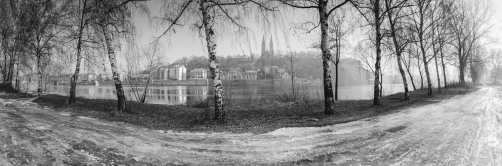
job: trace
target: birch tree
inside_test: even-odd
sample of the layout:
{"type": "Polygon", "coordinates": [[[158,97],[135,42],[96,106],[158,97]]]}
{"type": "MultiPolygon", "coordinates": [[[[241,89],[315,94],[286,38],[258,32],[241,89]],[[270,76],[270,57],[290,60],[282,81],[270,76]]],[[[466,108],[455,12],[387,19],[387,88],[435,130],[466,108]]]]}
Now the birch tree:
{"type": "Polygon", "coordinates": [[[412,12],[411,19],[413,26],[413,30],[415,35],[415,39],[420,50],[422,60],[427,81],[427,93],[429,96],[432,95],[432,85],[430,73],[428,64],[430,59],[428,55],[429,48],[432,41],[430,39],[431,35],[430,30],[431,32],[432,23],[430,19],[430,16],[432,12],[431,8],[433,0],[413,0],[413,6],[409,8],[412,12]]]}
{"type": "Polygon", "coordinates": [[[383,0],[371,0],[367,1],[363,1],[351,2],[358,10],[372,28],[374,28],[373,35],[373,42],[375,50],[374,77],[375,77],[374,82],[373,105],[380,105],[381,89],[381,69],[382,49],[381,47],[383,38],[385,37],[382,31],[383,23],[385,20],[385,13],[383,0]]]}
{"type": "MultiPolygon", "coordinates": [[[[119,35],[123,35],[124,39],[131,39],[131,35],[134,35],[134,27],[132,21],[132,15],[134,9],[142,9],[142,11],[146,11],[143,4],[141,2],[142,0],[119,0],[115,1],[94,1],[95,10],[93,11],[96,16],[97,20],[93,26],[100,31],[105,42],[107,52],[110,63],[113,80],[115,85],[118,105],[117,110],[119,112],[125,111],[126,107],[126,100],[120,76],[118,69],[117,59],[115,49],[115,44],[114,39],[119,37],[119,35]]],[[[132,42],[131,40],[127,42],[132,42]]]]}
{"type": "Polygon", "coordinates": [[[80,72],[80,68],[82,57],[82,48],[84,41],[83,42],[84,31],[88,26],[92,20],[91,14],[92,4],[91,0],[78,0],[78,2],[73,4],[72,5],[74,12],[74,16],[76,17],[75,21],[77,22],[77,30],[76,35],[75,35],[77,39],[76,52],[76,64],[74,73],[71,78],[70,83],[70,94],[68,102],[70,104],[72,104],[76,102],[76,89],[78,78],[80,72]]]}
{"type": "Polygon", "coordinates": [[[23,9],[27,12],[25,16],[25,24],[30,26],[25,27],[29,37],[24,41],[28,47],[29,52],[35,56],[36,60],[36,65],[38,77],[38,85],[37,94],[38,98],[42,98],[43,81],[42,60],[53,54],[54,49],[57,45],[63,43],[60,39],[61,35],[68,29],[62,23],[68,11],[68,1],[31,1],[24,4],[23,9]]]}
{"type": "Polygon", "coordinates": [[[408,39],[403,35],[405,27],[403,22],[404,12],[401,12],[406,4],[406,0],[400,0],[402,1],[396,0],[397,1],[391,0],[385,0],[385,7],[387,12],[387,16],[388,22],[390,29],[390,34],[394,48],[395,53],[399,71],[401,75],[404,87],[404,99],[409,101],[409,91],[408,84],[405,72],[403,67],[402,60],[402,54],[406,47],[408,43],[408,39]]]}
{"type": "Polygon", "coordinates": [[[213,86],[215,111],[213,119],[218,121],[223,122],[225,118],[223,91],[223,86],[222,84],[216,49],[217,47],[217,37],[222,36],[225,29],[233,29],[239,35],[246,35],[247,29],[243,24],[243,18],[247,16],[252,10],[248,5],[253,5],[257,6],[261,9],[272,10],[259,1],[247,0],[169,0],[164,2],[161,11],[161,16],[156,19],[155,20],[162,25],[168,25],[161,36],[166,36],[174,32],[175,28],[181,26],[185,23],[191,23],[195,29],[199,29],[199,34],[204,36],[205,42],[207,49],[209,65],[213,86]],[[194,22],[191,20],[197,20],[194,22]]]}
{"type": "Polygon", "coordinates": [[[321,32],[320,46],[322,54],[323,74],[323,81],[324,103],[324,114],[331,115],[338,114],[335,110],[334,96],[333,91],[331,73],[331,67],[332,55],[329,50],[328,46],[329,32],[329,17],[333,12],[346,4],[350,2],[350,0],[346,0],[342,1],[338,0],[301,0],[297,1],[279,0],[283,4],[290,7],[298,9],[309,10],[313,10],[319,15],[318,22],[315,27],[320,26],[321,32]]]}

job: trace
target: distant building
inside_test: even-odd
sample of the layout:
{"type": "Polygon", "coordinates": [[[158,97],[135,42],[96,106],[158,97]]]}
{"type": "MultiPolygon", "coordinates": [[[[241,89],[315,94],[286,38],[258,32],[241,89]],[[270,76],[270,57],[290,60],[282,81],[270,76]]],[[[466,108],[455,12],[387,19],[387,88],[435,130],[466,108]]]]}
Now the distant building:
{"type": "Polygon", "coordinates": [[[186,69],[184,65],[174,65],[169,68],[169,79],[172,80],[186,80],[187,76],[186,69]]]}
{"type": "Polygon", "coordinates": [[[245,80],[257,80],[258,78],[258,72],[253,70],[248,70],[243,73],[242,74],[242,79],[245,80]]]}
{"type": "Polygon", "coordinates": [[[165,66],[160,68],[159,68],[155,74],[154,75],[154,79],[157,80],[168,80],[169,78],[169,67],[165,66]]]}
{"type": "Polygon", "coordinates": [[[231,68],[229,72],[227,72],[225,78],[228,80],[238,80],[242,79],[242,70],[239,68],[231,68]]]}
{"type": "Polygon", "coordinates": [[[208,70],[201,68],[195,68],[197,69],[193,69],[189,72],[190,78],[191,79],[207,79],[208,77],[208,70]]]}

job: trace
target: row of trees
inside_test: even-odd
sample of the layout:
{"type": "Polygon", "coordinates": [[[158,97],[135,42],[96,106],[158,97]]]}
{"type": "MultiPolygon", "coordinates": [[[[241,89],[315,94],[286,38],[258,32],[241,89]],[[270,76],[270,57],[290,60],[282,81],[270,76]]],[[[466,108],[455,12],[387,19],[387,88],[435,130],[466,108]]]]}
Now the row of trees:
{"type": "MultiPolygon", "coordinates": [[[[321,52],[324,94],[324,113],[330,115],[336,114],[331,74],[331,63],[337,65],[345,47],[343,40],[352,29],[344,23],[350,21],[344,15],[358,15],[361,30],[366,30],[369,37],[369,42],[374,51],[370,56],[374,57],[374,95],[373,104],[378,106],[381,95],[381,62],[383,51],[395,56],[404,85],[404,99],[410,99],[406,69],[411,78],[412,57],[418,60],[414,67],[425,71],[427,82],[428,94],[432,96],[432,76],[429,67],[431,60],[435,61],[437,81],[440,85],[439,58],[443,67],[443,82],[446,83],[445,63],[450,62],[457,66],[460,72],[459,79],[461,83],[465,83],[465,70],[478,60],[472,56],[474,52],[484,45],[483,37],[489,32],[490,6],[485,0],[474,3],[467,0],[329,0],[276,0],[272,1],[260,0],[165,0],[160,11],[160,16],[152,17],[152,23],[165,29],[161,37],[169,38],[176,28],[188,24],[197,29],[204,38],[208,54],[207,62],[213,82],[215,114],[214,120],[224,121],[225,115],[223,97],[223,90],[216,50],[218,37],[223,37],[226,31],[232,31],[235,36],[248,36],[249,30],[244,24],[247,17],[252,14],[262,16],[266,23],[282,13],[300,11],[313,15],[317,20],[313,22],[311,29],[320,28],[320,39],[318,46],[321,52]]],[[[19,71],[25,68],[32,68],[34,63],[39,77],[38,96],[42,98],[42,71],[54,57],[62,57],[70,55],[70,58],[60,58],[76,64],[71,84],[69,104],[75,103],[76,84],[82,59],[90,59],[94,56],[108,59],[116,89],[118,104],[117,111],[124,111],[126,107],[125,96],[118,70],[116,51],[124,42],[134,45],[135,30],[131,17],[136,13],[151,16],[143,0],[116,0],[112,1],[96,0],[9,0],[0,2],[1,13],[0,36],[2,55],[1,71],[3,78],[3,84],[15,90],[19,89],[18,83],[19,71]],[[108,56],[102,56],[98,53],[103,53],[108,56]]],[[[151,46],[154,50],[145,49],[143,52],[152,64],[144,66],[152,67],[157,63],[155,46],[151,46]]]]}
{"type": "MultiPolygon", "coordinates": [[[[0,2],[0,7],[3,14],[1,20],[2,31],[1,38],[3,58],[2,68],[3,84],[17,91],[19,90],[19,70],[30,70],[37,69],[38,78],[38,97],[42,97],[43,69],[52,66],[51,60],[70,60],[59,64],[66,64],[75,63],[76,67],[72,76],[69,103],[75,103],[76,84],[80,70],[80,66],[83,58],[92,59],[84,56],[84,52],[89,56],[96,52],[106,52],[110,65],[115,83],[119,105],[118,110],[122,112],[125,108],[125,97],[118,73],[115,49],[122,39],[131,39],[134,32],[134,27],[131,19],[134,10],[149,12],[139,0],[102,1],[98,0],[38,0],[32,1],[14,0],[0,2]],[[11,84],[15,77],[15,85],[11,84]],[[69,58],[68,55],[76,55],[69,58]]],[[[69,68],[69,64],[62,68],[69,68]]]]}

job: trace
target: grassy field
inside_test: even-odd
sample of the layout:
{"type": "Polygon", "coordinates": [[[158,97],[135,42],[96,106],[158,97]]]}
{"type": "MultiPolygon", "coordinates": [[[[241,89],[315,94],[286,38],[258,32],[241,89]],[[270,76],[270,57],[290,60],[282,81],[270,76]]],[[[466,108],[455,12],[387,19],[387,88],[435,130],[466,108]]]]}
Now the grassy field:
{"type": "MultiPolygon", "coordinates": [[[[128,102],[127,111],[117,114],[112,113],[116,106],[116,100],[92,99],[78,98],[76,105],[67,105],[67,97],[58,95],[47,95],[40,99],[33,100],[41,106],[47,106],[58,112],[67,112],[74,116],[85,116],[103,120],[123,122],[155,130],[189,131],[194,132],[220,132],[243,133],[247,132],[256,133],[264,133],[285,127],[309,127],[330,125],[358,120],[360,119],[394,113],[405,108],[414,107],[436,103],[458,95],[461,95],[475,91],[475,88],[452,87],[448,89],[443,89],[443,93],[438,95],[436,89],[433,96],[427,96],[426,90],[419,90],[411,92],[411,99],[406,101],[402,100],[402,93],[388,96],[381,99],[381,105],[377,106],[373,106],[371,100],[336,101],[336,110],[338,115],[329,116],[323,115],[324,101],[314,101],[302,103],[285,103],[263,104],[241,105],[232,105],[225,108],[227,117],[225,123],[217,123],[208,119],[208,113],[212,113],[211,108],[197,108],[182,105],[174,106],[150,104],[142,104],[135,102],[128,102]]],[[[10,97],[3,94],[1,97],[10,97]]]]}

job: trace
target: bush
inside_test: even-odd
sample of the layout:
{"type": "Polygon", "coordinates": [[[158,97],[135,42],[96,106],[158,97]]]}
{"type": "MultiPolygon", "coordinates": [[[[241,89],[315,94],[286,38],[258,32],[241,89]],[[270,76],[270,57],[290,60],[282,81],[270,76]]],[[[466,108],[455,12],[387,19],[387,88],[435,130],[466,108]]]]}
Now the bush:
{"type": "Polygon", "coordinates": [[[188,101],[184,104],[186,107],[199,108],[208,108],[210,107],[210,103],[211,99],[209,98],[208,98],[204,100],[200,99],[201,100],[188,101]]]}
{"type": "Polygon", "coordinates": [[[16,91],[12,84],[2,84],[4,83],[0,84],[0,91],[8,93],[15,93],[16,91]]]}
{"type": "Polygon", "coordinates": [[[459,82],[451,82],[449,83],[448,84],[448,88],[460,88],[471,89],[475,88],[476,84],[475,86],[472,82],[465,82],[465,84],[463,85],[459,82]]]}

